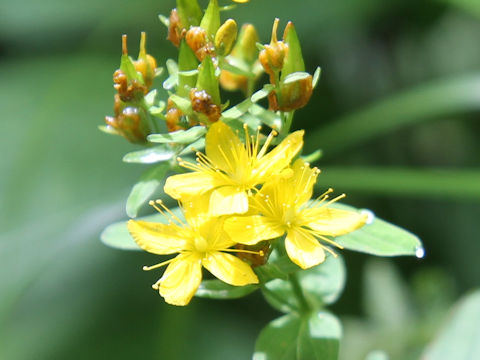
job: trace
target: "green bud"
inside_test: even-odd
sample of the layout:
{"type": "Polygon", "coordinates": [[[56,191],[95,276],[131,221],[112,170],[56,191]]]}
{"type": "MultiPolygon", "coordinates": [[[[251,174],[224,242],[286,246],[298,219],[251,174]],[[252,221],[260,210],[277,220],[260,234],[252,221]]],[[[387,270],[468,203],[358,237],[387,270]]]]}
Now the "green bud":
{"type": "Polygon", "coordinates": [[[235,42],[237,35],[237,26],[236,22],[232,19],[228,19],[218,30],[215,36],[215,46],[218,55],[223,56],[228,55],[231,51],[235,42]]]}
{"type": "Polygon", "coordinates": [[[300,44],[295,28],[292,22],[288,22],[287,26],[285,28],[283,38],[284,43],[288,46],[288,50],[284,60],[283,66],[281,72],[281,76],[280,80],[282,81],[290,74],[296,72],[301,72],[305,71],[305,67],[300,44]]]}
{"type": "Polygon", "coordinates": [[[188,29],[192,26],[198,26],[202,18],[203,13],[197,1],[198,0],[177,0],[177,9],[179,18],[183,28],[188,29]]]}
{"type": "MultiPolygon", "coordinates": [[[[178,63],[178,72],[196,70],[198,66],[198,62],[196,57],[193,51],[187,44],[185,40],[182,40],[180,44],[179,50],[178,63]]],[[[189,89],[195,87],[197,79],[197,76],[188,76],[179,74],[179,79],[177,91],[177,95],[185,97],[189,94],[189,89]]]]}
{"type": "Polygon", "coordinates": [[[215,74],[215,67],[213,63],[211,58],[207,56],[202,62],[199,67],[199,72],[197,81],[196,86],[197,90],[201,91],[204,90],[211,96],[213,101],[216,105],[220,105],[221,102],[220,99],[219,85],[218,80],[215,74]]]}
{"type": "Polygon", "coordinates": [[[244,24],[241,29],[235,46],[231,54],[245,61],[250,64],[254,63],[258,57],[259,51],[256,45],[259,40],[257,32],[255,28],[252,24],[244,24]]]}
{"type": "Polygon", "coordinates": [[[200,26],[202,28],[207,32],[207,36],[209,40],[213,40],[220,26],[220,11],[218,3],[218,0],[210,0],[209,4],[201,21],[200,26]]]}

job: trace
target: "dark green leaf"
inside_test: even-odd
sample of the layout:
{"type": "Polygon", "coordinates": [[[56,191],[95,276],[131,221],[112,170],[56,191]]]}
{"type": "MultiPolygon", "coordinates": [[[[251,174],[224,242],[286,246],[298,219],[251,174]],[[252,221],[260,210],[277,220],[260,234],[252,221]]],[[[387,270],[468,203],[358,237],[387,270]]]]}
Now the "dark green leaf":
{"type": "Polygon", "coordinates": [[[233,286],[226,283],[220,280],[217,279],[213,280],[203,280],[194,296],[206,298],[221,299],[234,299],[243,297],[251,293],[257,289],[258,285],[251,284],[244,286],[233,286]]]}
{"type": "Polygon", "coordinates": [[[187,130],[180,130],[173,132],[165,134],[152,134],[147,137],[147,140],[154,143],[168,143],[189,144],[195,141],[206,133],[207,129],[203,126],[195,126],[187,130]]]}
{"type": "Polygon", "coordinates": [[[169,163],[162,163],[146,171],[141,177],[138,183],[135,184],[132,189],[127,200],[126,207],[126,212],[129,217],[134,218],[137,216],[140,209],[146,202],[152,199],[152,197],[163,184],[163,180],[167,172],[170,167],[169,163]]]}
{"type": "Polygon", "coordinates": [[[167,145],[161,145],[142,150],[128,153],[123,157],[123,161],[129,163],[137,163],[150,164],[160,162],[167,161],[173,158],[175,154],[175,151],[167,145]]]}
{"type": "Polygon", "coordinates": [[[478,73],[449,79],[445,79],[417,87],[373,104],[363,109],[330,122],[328,126],[324,126],[310,133],[306,143],[321,144],[323,149],[328,156],[336,152],[356,145],[373,138],[409,125],[414,125],[428,120],[444,118],[453,114],[480,110],[480,77],[478,73]]]}
{"type": "Polygon", "coordinates": [[[335,242],[347,249],[366,253],[379,256],[388,256],[411,255],[423,258],[424,252],[420,239],[413,234],[399,227],[378,218],[369,210],[358,210],[353,207],[344,204],[334,203],[330,207],[353,211],[366,212],[368,216],[367,224],[360,228],[348,234],[336,237],[335,242]]]}
{"type": "Polygon", "coordinates": [[[407,195],[418,197],[434,197],[442,199],[448,198],[453,199],[480,200],[480,170],[468,170],[424,169],[390,168],[366,167],[355,168],[333,167],[328,167],[328,170],[321,174],[322,184],[335,184],[335,188],[341,188],[349,191],[395,195],[403,197],[407,195]]]}

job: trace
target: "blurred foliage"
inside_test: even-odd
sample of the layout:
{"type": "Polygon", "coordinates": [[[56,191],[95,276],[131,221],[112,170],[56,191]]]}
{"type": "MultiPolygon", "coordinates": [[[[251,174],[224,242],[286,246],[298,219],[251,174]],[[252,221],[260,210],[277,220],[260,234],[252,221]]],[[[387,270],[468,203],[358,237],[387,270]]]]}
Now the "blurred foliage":
{"type": "MultiPolygon", "coordinates": [[[[143,29],[148,32],[153,54],[161,63],[174,52],[156,15],[167,14],[174,2],[109,0],[71,3],[56,0],[16,2],[9,0],[0,3],[0,79],[1,130],[0,223],[0,359],[130,359],[137,356],[147,359],[246,359],[253,353],[254,342],[264,325],[280,315],[269,309],[257,292],[239,301],[219,302],[209,299],[196,299],[186,310],[167,306],[149,287],[156,275],[142,273],[140,266],[153,260],[148,254],[124,253],[106,248],[97,240],[104,225],[125,218],[125,202],[131,186],[146,169],[142,165],[121,163],[121,154],[138,149],[96,130],[104,115],[111,112],[111,74],[118,65],[121,32],[135,39],[143,29]]],[[[453,297],[479,284],[480,270],[476,262],[480,247],[478,240],[480,127],[479,122],[480,20],[477,0],[408,1],[354,0],[347,1],[305,0],[300,7],[297,3],[253,0],[235,11],[239,22],[250,21],[258,27],[262,41],[267,42],[273,17],[294,21],[303,45],[306,68],[310,73],[320,63],[323,75],[308,107],[297,112],[295,127],[308,129],[307,144],[323,150],[321,184],[347,192],[351,204],[374,209],[379,216],[411,230],[421,236],[428,254],[424,261],[396,259],[401,273],[375,270],[377,265],[364,266],[365,256],[343,252],[348,270],[346,290],[334,310],[342,316],[368,316],[368,330],[345,321],[342,348],[363,349],[362,356],[380,360],[384,349],[391,359],[407,359],[406,348],[413,344],[411,356],[418,356],[436,332],[453,297]],[[420,299],[412,300],[404,282],[388,278],[421,277],[420,268],[436,266],[455,284],[456,291],[443,292],[438,306],[420,298],[445,280],[427,276],[415,290],[420,299]],[[381,313],[361,309],[359,298],[373,294],[372,286],[383,287],[380,298],[396,302],[381,313]],[[360,288],[362,268],[366,271],[367,292],[360,288]],[[392,333],[396,340],[391,346],[381,339],[392,333]],[[427,317],[420,329],[414,324],[427,317]],[[391,320],[401,318],[401,324],[392,324],[391,320]]]]}

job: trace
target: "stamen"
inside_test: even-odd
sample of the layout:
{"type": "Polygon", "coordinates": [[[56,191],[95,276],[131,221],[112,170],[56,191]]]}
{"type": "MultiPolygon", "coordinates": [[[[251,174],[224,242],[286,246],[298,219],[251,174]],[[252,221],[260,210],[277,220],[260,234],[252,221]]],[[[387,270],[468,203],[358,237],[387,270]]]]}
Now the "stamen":
{"type": "Polygon", "coordinates": [[[246,253],[253,254],[261,256],[264,256],[265,254],[262,250],[258,251],[254,251],[241,249],[223,249],[220,251],[227,252],[233,252],[246,253]]]}
{"type": "Polygon", "coordinates": [[[146,271],[148,271],[162,267],[168,264],[174,260],[175,258],[175,257],[173,258],[158,264],[150,266],[143,266],[143,270],[146,271]]]}
{"type": "Polygon", "coordinates": [[[278,133],[274,130],[272,130],[268,136],[260,151],[257,155],[257,159],[259,159],[264,156],[274,137],[278,135],[278,133]]]}
{"type": "Polygon", "coordinates": [[[172,212],[169,208],[164,205],[162,200],[159,199],[155,201],[155,203],[160,205],[169,215],[181,225],[184,226],[186,226],[186,224],[172,212]]]}

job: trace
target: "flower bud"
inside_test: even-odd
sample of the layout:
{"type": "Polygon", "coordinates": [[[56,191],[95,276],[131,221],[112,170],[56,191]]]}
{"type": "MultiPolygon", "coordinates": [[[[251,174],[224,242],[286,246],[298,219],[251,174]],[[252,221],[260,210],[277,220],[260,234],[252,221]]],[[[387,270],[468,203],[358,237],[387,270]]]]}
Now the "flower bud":
{"type": "Polygon", "coordinates": [[[255,28],[252,24],[244,24],[241,29],[238,38],[236,45],[232,51],[232,55],[242,59],[249,64],[252,64],[258,59],[259,51],[256,45],[259,40],[257,32],[255,28]]]}
{"type": "Polygon", "coordinates": [[[193,51],[195,55],[199,61],[203,61],[207,55],[212,56],[214,55],[215,51],[213,44],[207,40],[207,31],[197,25],[196,27],[192,27],[187,31],[186,36],[186,41],[188,45],[193,51]]]}
{"type": "Polygon", "coordinates": [[[147,115],[142,108],[125,104],[121,100],[119,94],[115,94],[114,109],[115,117],[105,117],[106,124],[114,129],[129,141],[133,143],[145,143],[146,139],[150,132],[147,119],[147,115]]]}
{"type": "Polygon", "coordinates": [[[183,114],[175,105],[170,99],[168,99],[167,106],[166,119],[166,123],[167,129],[170,133],[171,132],[183,129],[180,125],[181,117],[183,114]]]}
{"type": "Polygon", "coordinates": [[[290,21],[285,28],[283,40],[288,47],[288,49],[281,72],[280,81],[280,88],[278,102],[279,109],[283,111],[291,111],[305,106],[309,101],[313,91],[312,80],[312,76],[304,72],[305,71],[305,67],[300,44],[295,28],[290,21]],[[303,73],[304,76],[298,78],[297,80],[286,82],[288,76],[295,73],[299,74],[303,73]]]}
{"type": "Polygon", "coordinates": [[[151,55],[147,54],[146,49],[146,32],[141,32],[140,49],[139,54],[137,60],[133,62],[136,70],[138,72],[142,75],[147,91],[151,88],[155,74],[157,66],[156,60],[151,55]]]}
{"type": "Polygon", "coordinates": [[[279,20],[280,19],[276,18],[272,28],[272,32],[271,41],[269,45],[265,45],[263,50],[259,53],[259,59],[267,74],[273,76],[274,74],[282,69],[287,48],[285,44],[281,41],[277,41],[277,31],[279,20]]]}
{"type": "Polygon", "coordinates": [[[215,45],[216,51],[218,55],[224,56],[228,55],[231,51],[235,42],[237,35],[237,26],[236,22],[232,19],[228,19],[218,30],[215,36],[215,45]]]}
{"type": "Polygon", "coordinates": [[[193,88],[190,93],[190,97],[193,111],[197,112],[206,116],[210,122],[217,122],[221,115],[221,110],[219,105],[215,104],[211,96],[204,90],[200,90],[193,88]]]}
{"type": "Polygon", "coordinates": [[[184,34],[184,28],[181,22],[176,8],[173,8],[170,14],[167,40],[171,41],[176,47],[179,47],[181,39],[183,38],[184,34]]]}

